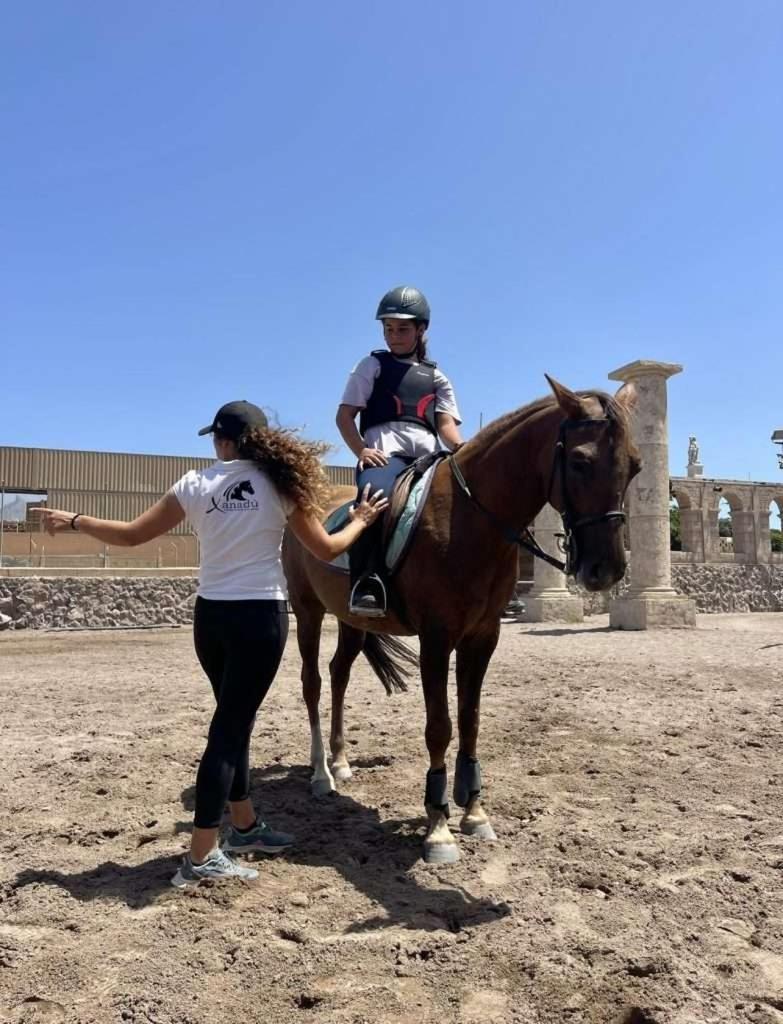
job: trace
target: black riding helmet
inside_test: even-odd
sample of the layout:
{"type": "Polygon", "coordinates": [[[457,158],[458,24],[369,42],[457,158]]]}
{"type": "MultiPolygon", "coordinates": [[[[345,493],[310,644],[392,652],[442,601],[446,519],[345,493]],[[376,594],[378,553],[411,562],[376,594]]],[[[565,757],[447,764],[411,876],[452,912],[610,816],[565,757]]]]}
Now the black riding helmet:
{"type": "Polygon", "coordinates": [[[430,307],[424,295],[416,287],[406,286],[399,286],[387,292],[380,301],[376,315],[376,320],[391,319],[412,319],[427,325],[430,321],[430,307]]]}

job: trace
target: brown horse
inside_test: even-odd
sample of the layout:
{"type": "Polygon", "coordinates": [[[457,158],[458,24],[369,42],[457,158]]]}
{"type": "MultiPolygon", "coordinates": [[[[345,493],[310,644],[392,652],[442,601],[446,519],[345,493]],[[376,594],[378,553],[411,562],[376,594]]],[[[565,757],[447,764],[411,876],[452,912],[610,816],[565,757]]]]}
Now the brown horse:
{"type": "Polygon", "coordinates": [[[429,822],[423,854],[427,862],[448,863],[458,860],[458,848],[449,827],[445,756],[452,736],[447,687],[450,653],[456,649],[459,742],[453,796],[464,812],[460,825],[462,832],[490,840],[495,836],[481,802],[480,768],[476,755],[482,682],[499,637],[500,618],[515,585],[518,536],[548,501],[564,516],[568,569],[591,591],[609,588],[625,572],[622,501],[629,481],[639,470],[638,456],[630,438],[628,413],[636,394],[627,384],[613,397],[603,393],[575,393],[547,377],[554,393],[492,422],[436,468],[428,498],[408,553],[393,581],[398,610],[376,620],[348,615],[348,574],[311,556],[288,531],[284,540],[283,556],[302,660],[302,683],[311,729],[312,790],[316,795],[334,790],[334,781],[351,778],[345,751],[343,709],[351,665],[362,650],[388,689],[405,687],[398,655],[416,660],[393,635],[419,635],[419,663],[426,710],[425,738],[430,760],[424,800],[429,822]],[[318,714],[321,685],[318,663],[321,626],[326,611],[339,618],[339,644],[330,665],[332,699],[330,772],[325,755],[318,714]]]}

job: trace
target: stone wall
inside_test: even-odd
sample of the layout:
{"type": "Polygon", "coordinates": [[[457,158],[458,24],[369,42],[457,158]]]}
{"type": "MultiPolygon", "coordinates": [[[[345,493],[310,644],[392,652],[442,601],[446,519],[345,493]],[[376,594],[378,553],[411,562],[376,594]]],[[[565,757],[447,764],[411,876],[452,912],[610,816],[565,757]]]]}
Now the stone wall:
{"type": "MultiPolygon", "coordinates": [[[[672,569],[672,586],[678,594],[694,599],[698,613],[741,612],[762,612],[783,611],[783,566],[767,565],[673,564],[672,569]]],[[[580,593],[584,602],[585,615],[607,612],[610,600],[625,593],[630,585],[627,576],[620,584],[607,593],[589,594],[569,583],[570,587],[580,593]]]]}
{"type": "MultiPolygon", "coordinates": [[[[119,577],[100,579],[92,577],[22,578],[0,578],[0,628],[21,629],[141,627],[190,623],[198,579],[187,577],[156,577],[143,578],[119,577]]],[[[783,566],[685,564],[672,566],[672,583],[677,593],[693,598],[700,613],[729,612],[783,611],[783,566]]],[[[628,590],[628,577],[607,593],[588,594],[568,583],[583,596],[586,615],[607,612],[610,599],[628,590]]],[[[517,590],[523,601],[528,586],[520,585],[517,590]]]]}
{"type": "Polygon", "coordinates": [[[757,565],[728,565],[703,564],[672,566],[673,587],[679,592],[695,599],[698,612],[760,612],[783,611],[783,566],[757,565]]]}
{"type": "Polygon", "coordinates": [[[0,628],[23,629],[135,627],[191,623],[197,579],[189,577],[156,577],[143,578],[121,577],[102,579],[92,577],[26,578],[0,578],[0,628]]]}

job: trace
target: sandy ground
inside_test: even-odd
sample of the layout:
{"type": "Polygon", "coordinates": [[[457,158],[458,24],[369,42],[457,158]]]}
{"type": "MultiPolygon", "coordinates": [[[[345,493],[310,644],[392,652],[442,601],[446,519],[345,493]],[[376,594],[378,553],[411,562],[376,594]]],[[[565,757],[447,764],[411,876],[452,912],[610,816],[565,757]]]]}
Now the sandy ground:
{"type": "MultiPolygon", "coordinates": [[[[461,861],[452,867],[427,868],[420,860],[424,774],[423,711],[419,690],[388,699],[362,660],[349,690],[347,723],[355,775],[338,795],[315,802],[308,793],[308,735],[293,637],[280,675],[258,722],[254,743],[254,798],[272,823],[299,835],[297,849],[284,859],[260,861],[257,882],[210,885],[185,895],[168,886],[190,827],[194,777],[211,703],[186,630],[64,634],[13,633],[0,635],[0,1020],[182,1024],[233,1021],[369,1024],[589,1022],[593,1024],[695,1024],[736,1021],[783,1022],[783,693],[783,615],[751,616],[702,616],[694,632],[611,633],[603,617],[576,628],[506,624],[486,682],[481,748],[486,804],[499,838],[493,844],[460,837],[461,861]]],[[[324,643],[324,661],[333,649],[333,630],[324,643]]]]}

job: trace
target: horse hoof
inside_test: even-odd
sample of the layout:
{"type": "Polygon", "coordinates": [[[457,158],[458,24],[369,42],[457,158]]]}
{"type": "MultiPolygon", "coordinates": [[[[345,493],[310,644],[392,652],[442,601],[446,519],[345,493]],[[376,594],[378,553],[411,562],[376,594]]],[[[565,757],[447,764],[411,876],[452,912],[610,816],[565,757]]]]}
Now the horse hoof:
{"type": "Polygon", "coordinates": [[[424,861],[428,864],[435,864],[439,865],[456,863],[460,857],[460,853],[456,843],[434,843],[429,845],[425,843],[424,850],[424,861]]]}
{"type": "Polygon", "coordinates": [[[472,823],[468,821],[460,824],[460,829],[463,834],[487,841],[496,840],[497,836],[491,825],[487,822],[472,823]]]}
{"type": "Polygon", "coordinates": [[[332,773],[335,781],[342,782],[350,780],[353,776],[351,768],[347,765],[342,765],[336,766],[332,765],[332,773]]]}
{"type": "Polygon", "coordinates": [[[327,796],[336,790],[332,782],[328,779],[313,779],[310,784],[312,796],[317,797],[327,796]]]}

